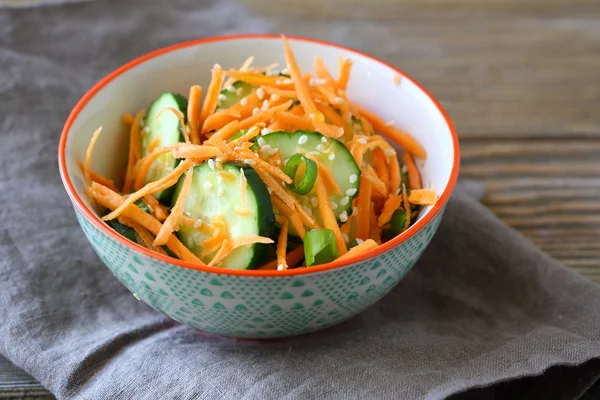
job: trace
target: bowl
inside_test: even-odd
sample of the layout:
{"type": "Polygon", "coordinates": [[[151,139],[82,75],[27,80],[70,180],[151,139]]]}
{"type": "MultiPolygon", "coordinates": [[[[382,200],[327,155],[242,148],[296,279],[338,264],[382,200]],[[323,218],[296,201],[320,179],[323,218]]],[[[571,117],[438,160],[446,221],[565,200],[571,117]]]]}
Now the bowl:
{"type": "Polygon", "coordinates": [[[122,114],[145,108],[164,90],[187,94],[191,85],[198,84],[206,88],[210,78],[210,70],[215,62],[227,68],[239,66],[249,55],[255,55],[255,65],[265,65],[275,62],[285,65],[280,37],[268,35],[243,35],[201,39],[178,44],[149,53],[124,65],[94,85],[75,106],[64,126],[59,147],[59,168],[64,185],[73,205],[77,219],[93,248],[117,279],[139,299],[175,320],[192,327],[222,335],[243,338],[273,338],[302,334],[335,325],[358,314],[387,294],[409,271],[426,248],[437,229],[456,181],[459,165],[459,150],[457,136],[448,117],[437,101],[412,79],[394,67],[363,53],[334,44],[300,37],[288,37],[302,70],[312,70],[313,57],[320,54],[330,70],[337,70],[338,58],[342,55],[355,61],[347,91],[350,99],[376,112],[386,120],[395,120],[397,127],[411,133],[426,149],[428,160],[419,160],[424,186],[435,188],[440,197],[437,203],[424,209],[415,223],[399,236],[372,250],[349,260],[337,261],[318,266],[284,271],[232,270],[196,265],[157,254],[120,236],[101,220],[99,212],[86,194],[83,176],[76,162],[83,159],[91,136],[98,125],[104,128],[95,148],[91,168],[107,177],[117,179],[126,165],[128,136],[121,121],[122,114]]]}

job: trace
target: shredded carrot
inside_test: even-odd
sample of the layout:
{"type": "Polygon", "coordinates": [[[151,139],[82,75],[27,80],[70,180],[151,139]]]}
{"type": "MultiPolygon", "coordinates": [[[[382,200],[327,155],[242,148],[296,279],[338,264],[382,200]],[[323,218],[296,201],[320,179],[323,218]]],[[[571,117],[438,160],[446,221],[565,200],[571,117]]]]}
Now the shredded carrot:
{"type": "Polygon", "coordinates": [[[191,187],[193,174],[193,167],[190,167],[186,173],[186,175],[182,187],[175,204],[156,237],[153,244],[156,246],[164,245],[168,239],[169,235],[179,230],[180,220],[187,195],[191,187]]]}
{"type": "Polygon", "coordinates": [[[234,213],[240,216],[249,216],[251,215],[251,211],[247,208],[234,208],[234,213]]]}
{"type": "Polygon", "coordinates": [[[264,123],[257,125],[249,129],[247,133],[234,140],[229,143],[229,148],[233,148],[246,142],[248,142],[259,134],[261,130],[264,125],[264,123]]]}
{"type": "Polygon", "coordinates": [[[306,157],[312,160],[317,164],[318,168],[318,173],[321,177],[326,188],[329,194],[333,194],[342,195],[342,192],[337,182],[333,176],[328,168],[324,167],[319,159],[311,155],[305,154],[306,157]]]}
{"type": "MultiPolygon", "coordinates": [[[[218,103],[218,96],[220,93],[224,78],[225,73],[219,65],[216,63],[212,70],[212,76],[211,81],[208,87],[205,99],[200,112],[199,125],[202,126],[207,117],[214,113],[218,103]]],[[[203,127],[200,131],[204,131],[203,127]]]]}
{"type": "Polygon", "coordinates": [[[273,206],[286,216],[290,221],[296,232],[300,238],[303,238],[305,233],[305,229],[301,218],[298,213],[295,209],[290,207],[282,201],[279,198],[272,194],[271,199],[273,206]]]}
{"type": "MultiPolygon", "coordinates": [[[[116,210],[126,202],[125,198],[106,187],[93,182],[90,189],[90,193],[98,203],[112,210],[116,210]]],[[[149,214],[146,213],[138,207],[134,205],[130,205],[125,207],[122,214],[126,217],[147,229],[154,234],[158,234],[162,225],[161,223],[149,214]]],[[[205,264],[180,242],[174,235],[170,235],[166,244],[168,248],[176,254],[180,260],[194,262],[203,265],[205,264]]]]}
{"type": "Polygon", "coordinates": [[[158,136],[151,140],[147,147],[149,153],[152,153],[160,144],[160,136],[159,138],[158,136]]]}
{"type": "Polygon", "coordinates": [[[343,56],[340,56],[340,68],[339,75],[337,83],[338,89],[346,90],[350,75],[350,71],[352,66],[352,61],[349,59],[343,59],[343,56]]]}
{"type": "Polygon", "coordinates": [[[202,250],[199,255],[203,258],[217,251],[221,246],[224,240],[230,239],[230,235],[226,232],[222,230],[218,230],[213,233],[213,236],[204,240],[200,244],[202,250]]]}
{"type": "Polygon", "coordinates": [[[286,252],[288,236],[288,224],[290,223],[286,219],[281,227],[280,234],[278,239],[276,252],[277,254],[278,270],[285,270],[289,268],[286,261],[286,252]]]}
{"type": "Polygon", "coordinates": [[[146,185],[141,189],[127,197],[126,201],[118,208],[102,218],[105,220],[110,220],[115,218],[123,212],[125,208],[132,204],[139,199],[148,194],[152,194],[166,189],[174,185],[182,174],[191,166],[193,165],[193,162],[189,160],[185,160],[178,165],[173,171],[161,179],[146,185]]]}
{"type": "Polygon", "coordinates": [[[145,114],[145,110],[140,110],[136,115],[130,127],[130,134],[129,153],[124,186],[122,192],[125,193],[129,192],[132,187],[134,179],[132,175],[134,166],[141,156],[140,143],[140,125],[145,114]]]}
{"type": "Polygon", "coordinates": [[[202,90],[200,86],[196,85],[192,85],[190,89],[187,111],[187,117],[191,132],[190,133],[190,140],[192,144],[200,144],[199,130],[200,128],[199,124],[200,122],[200,107],[202,90]]]}
{"type": "Polygon", "coordinates": [[[91,185],[92,181],[90,169],[92,155],[94,147],[99,136],[102,130],[102,127],[99,127],[93,134],[87,149],[86,152],[84,167],[84,176],[86,184],[89,186],[91,185]]]}
{"type": "Polygon", "coordinates": [[[158,200],[151,195],[143,195],[143,200],[146,204],[151,210],[154,215],[158,220],[162,222],[166,220],[168,216],[168,212],[167,208],[158,202],[158,200]]]}
{"type": "Polygon", "coordinates": [[[293,182],[291,178],[284,173],[283,171],[268,163],[263,160],[250,150],[240,149],[234,154],[240,161],[245,160],[251,160],[254,162],[253,167],[255,169],[260,169],[280,179],[289,185],[293,182]]]}
{"type": "Polygon", "coordinates": [[[200,219],[194,219],[189,217],[185,215],[181,215],[181,225],[185,225],[187,227],[193,228],[204,234],[209,235],[213,235],[215,231],[214,227],[210,224],[205,223],[200,219]]]}
{"type": "MultiPolygon", "coordinates": [[[[113,180],[104,177],[98,173],[90,169],[88,169],[89,176],[91,179],[91,181],[93,181],[105,186],[109,187],[111,190],[118,191],[115,186],[113,180]]],[[[85,176],[85,170],[86,172],[85,166],[83,163],[78,160],[76,162],[84,176],[85,176]]]]}
{"type": "MultiPolygon", "coordinates": [[[[249,56],[244,62],[239,69],[239,71],[247,71],[253,62],[255,58],[254,56],[249,56]]],[[[228,88],[231,85],[235,83],[235,79],[230,77],[227,80],[223,85],[224,88],[228,88]]]]}
{"type": "Polygon", "coordinates": [[[408,183],[411,190],[418,189],[422,187],[421,177],[412,157],[408,152],[405,152],[403,157],[404,165],[406,166],[408,178],[408,183]]]}
{"type": "Polygon", "coordinates": [[[185,117],[183,113],[179,110],[175,108],[171,107],[166,107],[159,111],[155,119],[159,119],[163,112],[166,111],[170,111],[178,118],[180,125],[181,130],[183,133],[184,138],[186,143],[190,143],[190,138],[185,121],[185,117]]]}
{"type": "Polygon", "coordinates": [[[401,80],[401,76],[398,74],[396,74],[393,79],[393,83],[398,86],[399,84],[400,86],[401,80]]]}
{"type": "Polygon", "coordinates": [[[383,150],[380,148],[375,148],[373,151],[373,159],[377,173],[377,175],[379,178],[385,185],[388,192],[391,192],[390,176],[388,168],[386,163],[386,159],[383,150]]]}
{"type": "Polygon", "coordinates": [[[266,185],[269,188],[286,204],[293,209],[295,202],[295,198],[286,192],[283,188],[270,174],[263,170],[258,168],[253,168],[266,185]]]}
{"type": "Polygon", "coordinates": [[[321,103],[316,103],[316,106],[319,111],[322,112],[328,122],[334,125],[338,126],[342,126],[344,125],[344,121],[343,121],[341,116],[336,113],[331,107],[325,104],[321,103]]]}
{"type": "MultiPolygon", "coordinates": [[[[135,190],[139,190],[144,184],[147,175],[153,163],[157,160],[160,155],[170,152],[175,146],[164,146],[166,147],[160,148],[149,154],[140,160],[139,166],[137,166],[131,174],[132,180],[135,176],[135,180],[129,188],[133,187],[135,190]]],[[[129,192],[129,190],[125,191],[125,187],[123,191],[125,193],[129,192]]]]}
{"type": "Polygon", "coordinates": [[[317,176],[315,185],[316,193],[319,204],[319,211],[325,228],[331,229],[334,233],[339,254],[341,255],[345,254],[348,250],[342,234],[338,225],[337,220],[332,209],[329,198],[321,177],[317,176]]]}
{"type": "Polygon", "coordinates": [[[173,156],[176,158],[189,158],[193,159],[198,162],[206,160],[222,155],[223,153],[219,148],[211,146],[188,144],[182,144],[177,146],[172,149],[173,156]]]}
{"type": "Polygon", "coordinates": [[[128,113],[127,113],[123,115],[122,118],[123,123],[129,126],[133,123],[134,119],[134,117],[132,114],[128,113]]]}
{"type": "Polygon", "coordinates": [[[257,235],[243,235],[233,238],[232,237],[231,245],[233,249],[243,246],[255,244],[271,244],[275,242],[270,238],[257,235]]]}
{"type": "Polygon", "coordinates": [[[358,197],[358,202],[357,207],[358,211],[357,218],[357,222],[356,237],[364,240],[368,239],[370,229],[369,228],[370,221],[369,216],[369,211],[371,206],[372,184],[370,180],[363,176],[360,176],[360,191],[358,197]]]}
{"type": "MultiPolygon", "coordinates": [[[[286,254],[285,258],[287,267],[292,268],[296,266],[304,256],[304,246],[300,244],[300,246],[286,254]]],[[[257,268],[260,270],[277,270],[279,263],[279,259],[275,259],[257,268]]]]}
{"type": "Polygon", "coordinates": [[[302,206],[298,201],[299,200],[295,200],[294,203],[294,207],[301,219],[304,225],[305,225],[311,229],[316,229],[320,228],[320,227],[311,216],[309,216],[302,206]]]}
{"type": "Polygon", "coordinates": [[[315,72],[318,78],[326,80],[326,85],[333,88],[338,87],[336,82],[328,70],[323,60],[320,56],[315,56],[314,64],[315,72]]]}
{"type": "Polygon", "coordinates": [[[411,209],[407,194],[406,188],[405,184],[402,184],[402,194],[403,202],[406,213],[406,220],[404,228],[405,231],[410,225],[411,221],[411,209]]]}
{"type": "Polygon", "coordinates": [[[388,196],[387,188],[384,182],[380,178],[375,171],[370,165],[367,165],[366,170],[362,172],[366,178],[370,180],[372,184],[372,197],[379,197],[384,198],[388,196]]]}
{"type": "Polygon", "coordinates": [[[276,83],[286,79],[278,76],[270,76],[264,75],[260,73],[239,71],[234,69],[230,69],[226,72],[227,76],[235,79],[252,85],[259,86],[264,86],[262,85],[271,86],[278,86],[291,87],[291,85],[284,85],[278,84],[276,83]]]}
{"type": "Polygon", "coordinates": [[[412,189],[408,197],[408,201],[412,204],[425,205],[433,205],[437,200],[437,196],[435,191],[430,189],[412,189]]]}
{"type": "Polygon", "coordinates": [[[405,132],[386,124],[386,122],[374,113],[359,105],[353,103],[353,107],[372,124],[374,128],[394,142],[399,144],[408,151],[421,158],[426,158],[426,153],[420,144],[411,136],[405,132]]]}
{"type": "Polygon", "coordinates": [[[369,237],[374,240],[377,244],[381,244],[381,234],[382,230],[378,225],[377,221],[378,222],[374,207],[372,207],[370,211],[370,232],[369,237]]]}
{"type": "Polygon", "coordinates": [[[346,254],[339,257],[338,260],[345,260],[350,259],[360,254],[368,251],[377,247],[378,245],[373,239],[368,239],[354,247],[349,250],[346,254]]]}
{"type": "Polygon", "coordinates": [[[390,221],[394,212],[402,205],[403,198],[399,195],[390,195],[387,199],[379,216],[378,220],[378,224],[381,228],[390,221]]]}
{"type": "Polygon", "coordinates": [[[292,126],[297,130],[305,130],[310,131],[314,129],[313,122],[310,118],[296,115],[289,112],[280,112],[274,115],[276,121],[282,124],[286,124],[292,126]]]}
{"type": "Polygon", "coordinates": [[[134,222],[126,217],[120,216],[118,219],[119,222],[134,229],[137,235],[141,240],[147,248],[164,255],[168,254],[159,246],[154,246],[153,243],[154,238],[152,234],[146,229],[140,225],[134,222]]]}
{"type": "Polygon", "coordinates": [[[229,171],[219,171],[217,174],[217,176],[221,178],[224,181],[231,183],[236,182],[237,178],[236,175],[229,171]]]}
{"type": "Polygon", "coordinates": [[[210,266],[214,266],[220,262],[228,255],[231,250],[228,239],[226,239],[222,241],[221,246],[213,258],[208,264],[210,266]]]}

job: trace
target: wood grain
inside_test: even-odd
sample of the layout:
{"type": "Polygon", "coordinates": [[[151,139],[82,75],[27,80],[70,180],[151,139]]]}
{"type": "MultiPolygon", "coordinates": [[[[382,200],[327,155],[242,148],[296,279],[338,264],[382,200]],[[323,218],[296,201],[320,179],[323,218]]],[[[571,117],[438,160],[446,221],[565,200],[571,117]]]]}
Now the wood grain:
{"type": "MultiPolygon", "coordinates": [[[[441,101],[456,125],[462,145],[462,177],[477,180],[485,185],[486,194],[483,200],[502,220],[519,231],[552,256],[598,283],[600,278],[600,2],[595,0],[403,0],[242,0],[254,13],[269,19],[273,31],[305,36],[336,42],[370,53],[397,66],[420,82],[441,101]]],[[[38,383],[0,358],[0,382],[18,377],[19,381],[0,389],[0,398],[52,398],[38,383]]]]}

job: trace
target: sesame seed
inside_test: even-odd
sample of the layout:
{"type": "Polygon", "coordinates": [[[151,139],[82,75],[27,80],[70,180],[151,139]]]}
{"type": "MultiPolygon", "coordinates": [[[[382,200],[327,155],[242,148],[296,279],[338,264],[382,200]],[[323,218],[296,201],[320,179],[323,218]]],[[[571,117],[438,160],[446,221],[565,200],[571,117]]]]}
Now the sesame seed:
{"type": "Polygon", "coordinates": [[[356,174],[353,174],[349,176],[349,180],[351,183],[355,183],[356,182],[358,178],[356,174]]]}
{"type": "Polygon", "coordinates": [[[385,121],[385,126],[391,126],[395,125],[396,122],[394,120],[390,120],[386,122],[385,121]]]}
{"type": "Polygon", "coordinates": [[[384,151],[384,155],[388,157],[396,155],[396,151],[393,149],[387,149],[384,151]]]}
{"type": "Polygon", "coordinates": [[[346,191],[346,195],[351,196],[355,195],[357,193],[357,189],[355,188],[351,188],[346,191]]]}
{"type": "Polygon", "coordinates": [[[316,103],[322,104],[323,103],[320,99],[316,98],[312,100],[316,103]]]}
{"type": "Polygon", "coordinates": [[[346,211],[343,211],[343,212],[339,214],[339,218],[341,222],[346,222],[348,220],[348,216],[346,211]]]}
{"type": "Polygon", "coordinates": [[[322,143],[326,143],[327,141],[327,137],[323,136],[321,139],[321,141],[322,143]]]}
{"type": "Polygon", "coordinates": [[[311,86],[314,86],[315,84],[315,80],[314,78],[310,78],[308,83],[310,87],[311,86]]]}
{"type": "Polygon", "coordinates": [[[273,101],[275,101],[280,99],[280,96],[277,94],[273,94],[270,96],[270,100],[273,101]]]}
{"type": "Polygon", "coordinates": [[[338,204],[332,201],[331,202],[331,206],[333,210],[336,210],[338,208],[338,204]]]}
{"type": "Polygon", "coordinates": [[[309,115],[310,119],[314,120],[316,117],[314,113],[310,113],[309,115]]]}
{"type": "Polygon", "coordinates": [[[281,160],[277,159],[276,162],[277,165],[280,165],[281,164],[281,160]]]}
{"type": "Polygon", "coordinates": [[[316,146],[316,150],[317,150],[321,152],[325,151],[324,150],[324,148],[323,144],[320,144],[316,146]]]}
{"type": "Polygon", "coordinates": [[[401,188],[398,188],[396,191],[395,195],[400,195],[401,193],[401,188]]]}
{"type": "Polygon", "coordinates": [[[340,97],[335,97],[333,101],[334,104],[342,104],[344,103],[344,99],[340,97]]]}
{"type": "Polygon", "coordinates": [[[268,100],[264,100],[262,107],[262,110],[267,110],[270,106],[270,104],[268,100]]]}
{"type": "Polygon", "coordinates": [[[403,173],[407,173],[407,169],[406,165],[403,165],[401,169],[401,170],[403,173]]]}
{"type": "Polygon", "coordinates": [[[218,96],[218,100],[221,101],[226,100],[227,98],[227,96],[223,94],[219,94],[218,96]]]}
{"type": "Polygon", "coordinates": [[[312,206],[312,207],[316,208],[318,205],[318,199],[316,197],[312,197],[310,201],[312,206]]]}
{"type": "Polygon", "coordinates": [[[232,92],[230,93],[236,92],[237,89],[232,85],[229,86],[225,89],[229,92],[232,92]]]}
{"type": "Polygon", "coordinates": [[[244,159],[243,162],[249,165],[254,165],[255,163],[255,161],[251,159],[244,159]]]}
{"type": "Polygon", "coordinates": [[[293,80],[289,78],[288,78],[284,80],[283,83],[284,84],[286,85],[293,84],[293,80]]]}
{"type": "Polygon", "coordinates": [[[151,213],[154,213],[154,211],[151,205],[150,204],[146,204],[147,207],[151,213]]]}
{"type": "Polygon", "coordinates": [[[273,132],[273,130],[269,128],[263,128],[261,131],[261,135],[265,135],[273,132]]]}
{"type": "Polygon", "coordinates": [[[307,135],[302,135],[298,140],[298,144],[300,144],[301,145],[306,143],[308,139],[307,135]]]}
{"type": "Polygon", "coordinates": [[[342,236],[344,240],[346,243],[349,242],[349,238],[347,234],[344,232],[342,232],[342,236]]]}
{"type": "Polygon", "coordinates": [[[332,161],[335,159],[335,153],[331,153],[330,155],[329,153],[328,159],[332,161]]]}
{"type": "Polygon", "coordinates": [[[213,184],[209,181],[205,181],[203,184],[204,189],[207,191],[209,191],[213,186],[213,184]]]}
{"type": "Polygon", "coordinates": [[[344,206],[348,204],[349,202],[349,198],[350,197],[347,196],[343,197],[340,201],[340,205],[344,206]]]}
{"type": "Polygon", "coordinates": [[[260,88],[258,88],[256,93],[259,99],[262,100],[263,100],[263,99],[265,95],[264,89],[260,88]]]}
{"type": "Polygon", "coordinates": [[[360,244],[364,242],[364,240],[359,238],[356,238],[357,245],[358,244],[360,244]]]}
{"type": "Polygon", "coordinates": [[[261,151],[263,154],[267,154],[271,149],[271,146],[269,144],[265,144],[265,145],[261,147],[261,151]]]}
{"type": "Polygon", "coordinates": [[[287,67],[281,70],[282,75],[283,74],[287,74],[288,72],[288,68],[290,67],[287,67]]]}
{"type": "Polygon", "coordinates": [[[223,186],[219,186],[218,190],[218,194],[217,192],[219,198],[221,198],[222,197],[224,193],[224,189],[223,186]]]}
{"type": "Polygon", "coordinates": [[[240,102],[242,106],[246,106],[248,103],[248,101],[246,97],[242,98],[240,102]]]}
{"type": "Polygon", "coordinates": [[[209,159],[208,162],[209,168],[212,170],[216,169],[215,168],[215,161],[213,159],[209,159]]]}
{"type": "Polygon", "coordinates": [[[320,152],[316,151],[310,151],[308,154],[312,156],[316,156],[320,155],[320,152]]]}
{"type": "Polygon", "coordinates": [[[277,80],[276,83],[276,85],[282,85],[283,84],[283,80],[277,80]]]}
{"type": "Polygon", "coordinates": [[[271,193],[272,195],[273,190],[271,188],[267,188],[267,189],[270,195],[271,193]]]}
{"type": "Polygon", "coordinates": [[[134,291],[133,295],[136,299],[136,300],[140,301],[140,296],[135,292],[134,291]]]}
{"type": "Polygon", "coordinates": [[[307,197],[303,197],[301,201],[304,206],[308,206],[310,203],[309,199],[307,197]]]}
{"type": "Polygon", "coordinates": [[[195,220],[193,227],[196,229],[200,228],[203,224],[203,221],[200,219],[196,219],[198,220],[195,220]]]}
{"type": "Polygon", "coordinates": [[[187,211],[183,213],[185,214],[185,215],[189,217],[191,217],[191,214],[187,211]]]}
{"type": "Polygon", "coordinates": [[[252,112],[253,117],[254,116],[257,115],[260,111],[261,110],[257,107],[255,107],[252,112]]]}
{"type": "Polygon", "coordinates": [[[356,216],[358,213],[358,209],[357,207],[353,207],[353,209],[352,216],[356,216]]]}
{"type": "Polygon", "coordinates": [[[359,137],[361,138],[357,138],[356,141],[361,144],[367,144],[367,138],[363,137],[359,137]]]}
{"type": "Polygon", "coordinates": [[[145,127],[142,129],[143,133],[150,133],[150,129],[149,127],[145,127]]]}
{"type": "Polygon", "coordinates": [[[237,88],[236,93],[237,96],[241,96],[242,92],[243,92],[243,88],[241,87],[239,88],[237,88]]]}
{"type": "Polygon", "coordinates": [[[218,175],[217,178],[217,182],[218,184],[222,184],[223,183],[223,179],[222,176],[218,175]]]}
{"type": "Polygon", "coordinates": [[[279,74],[279,70],[277,69],[271,69],[268,73],[269,76],[275,76],[279,74]]]}
{"type": "Polygon", "coordinates": [[[275,155],[279,150],[278,148],[274,148],[268,151],[268,155],[271,156],[275,155]]]}
{"type": "Polygon", "coordinates": [[[277,269],[279,271],[285,270],[284,269],[284,268],[283,264],[278,264],[277,269]]]}
{"type": "Polygon", "coordinates": [[[258,145],[261,147],[266,145],[266,141],[263,139],[265,138],[259,137],[257,140],[258,145]]]}
{"type": "Polygon", "coordinates": [[[320,78],[321,79],[315,79],[315,83],[319,85],[324,85],[328,82],[324,79],[320,78]]]}
{"type": "Polygon", "coordinates": [[[213,66],[213,68],[218,69],[222,69],[221,65],[217,63],[216,62],[213,66]]]}
{"type": "Polygon", "coordinates": [[[303,206],[304,211],[305,211],[308,216],[312,216],[312,211],[309,207],[305,206],[303,206]]]}

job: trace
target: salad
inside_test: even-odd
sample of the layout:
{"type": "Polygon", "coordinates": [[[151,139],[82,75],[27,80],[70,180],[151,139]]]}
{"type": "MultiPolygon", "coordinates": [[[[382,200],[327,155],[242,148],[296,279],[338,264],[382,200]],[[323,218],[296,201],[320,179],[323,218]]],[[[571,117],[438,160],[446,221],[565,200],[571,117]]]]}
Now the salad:
{"type": "Polygon", "coordinates": [[[122,236],[153,251],[188,262],[224,268],[281,270],[308,267],[351,257],[371,249],[403,232],[415,221],[422,206],[434,204],[437,199],[435,191],[423,187],[414,158],[426,159],[425,151],[415,139],[348,98],[346,91],[353,61],[340,57],[337,80],[328,70],[320,56],[315,56],[314,73],[301,73],[287,39],[282,37],[287,67],[280,71],[273,65],[254,68],[252,56],[238,69],[225,70],[216,63],[212,70],[212,78],[204,96],[201,86],[191,86],[188,98],[176,93],[163,92],[148,108],[134,115],[124,114],[123,121],[129,128],[129,152],[123,185],[118,185],[90,169],[94,146],[101,132],[101,127],[93,134],[84,162],[80,163],[90,196],[108,211],[102,218],[122,236]],[[384,137],[402,147],[400,155],[384,137]]]}

